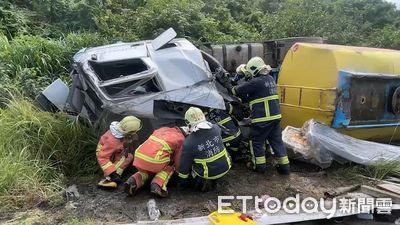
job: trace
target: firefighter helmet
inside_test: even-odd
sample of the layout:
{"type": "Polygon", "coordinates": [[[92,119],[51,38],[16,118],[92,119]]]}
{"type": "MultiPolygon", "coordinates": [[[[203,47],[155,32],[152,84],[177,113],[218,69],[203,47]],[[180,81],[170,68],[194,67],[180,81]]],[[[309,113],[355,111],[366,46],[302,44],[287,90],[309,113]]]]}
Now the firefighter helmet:
{"type": "Polygon", "coordinates": [[[251,75],[252,76],[257,76],[261,71],[265,70],[269,73],[272,69],[270,66],[265,64],[264,60],[260,57],[254,57],[250,59],[246,65],[246,66],[245,70],[249,72],[251,75]]]}
{"type": "Polygon", "coordinates": [[[126,116],[119,122],[117,126],[119,131],[124,135],[130,133],[135,133],[141,129],[142,128],[142,124],[140,119],[139,119],[134,116],[126,116]]]}
{"type": "Polygon", "coordinates": [[[250,72],[246,70],[246,64],[243,64],[239,65],[236,69],[236,73],[242,75],[247,76],[245,77],[250,77],[251,75],[251,73],[250,72]]]}
{"type": "Polygon", "coordinates": [[[205,115],[204,114],[200,108],[195,107],[191,107],[186,111],[185,116],[185,120],[188,124],[193,125],[197,124],[201,122],[206,121],[205,115]]]}

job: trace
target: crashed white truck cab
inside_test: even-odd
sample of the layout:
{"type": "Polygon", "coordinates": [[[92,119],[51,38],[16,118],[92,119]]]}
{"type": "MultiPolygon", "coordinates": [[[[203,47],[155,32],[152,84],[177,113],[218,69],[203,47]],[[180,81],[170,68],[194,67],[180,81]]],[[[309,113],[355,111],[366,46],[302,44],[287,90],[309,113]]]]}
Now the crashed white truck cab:
{"type": "Polygon", "coordinates": [[[59,80],[55,82],[43,91],[38,101],[45,109],[50,104],[57,110],[65,111],[72,115],[80,115],[88,118],[92,121],[103,119],[109,120],[110,113],[117,116],[133,115],[143,118],[147,118],[152,128],[182,119],[187,108],[191,106],[197,106],[205,109],[209,108],[224,109],[224,100],[235,101],[217,81],[216,74],[221,72],[233,72],[237,66],[248,61],[251,57],[260,56],[278,71],[280,65],[286,53],[291,46],[298,41],[322,43],[322,38],[293,38],[260,42],[229,44],[203,44],[197,47],[187,40],[182,38],[177,38],[174,30],[170,28],[153,40],[135,42],[131,43],[119,43],[97,47],[83,49],[74,55],[71,71],[72,84],[69,88],[59,80]]]}
{"type": "Polygon", "coordinates": [[[211,71],[200,50],[186,39],[173,39],[176,35],[173,29],[169,29],[153,41],[143,41],[131,43],[120,43],[81,50],[74,56],[73,69],[71,75],[74,82],[67,100],[66,110],[79,113],[84,108],[92,116],[99,115],[99,112],[105,109],[115,114],[132,115],[147,118],[166,118],[171,119],[180,118],[181,111],[191,105],[214,108],[224,109],[223,99],[217,90],[211,71]]]}

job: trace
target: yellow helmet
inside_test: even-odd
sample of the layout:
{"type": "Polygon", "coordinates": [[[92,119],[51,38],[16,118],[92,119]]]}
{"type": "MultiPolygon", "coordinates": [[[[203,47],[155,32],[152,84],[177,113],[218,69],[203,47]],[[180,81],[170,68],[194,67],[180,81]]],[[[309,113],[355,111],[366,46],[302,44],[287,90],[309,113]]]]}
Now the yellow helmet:
{"type": "Polygon", "coordinates": [[[264,60],[260,57],[254,57],[250,59],[246,65],[246,71],[247,71],[252,75],[250,76],[255,76],[259,74],[262,70],[266,70],[269,72],[273,69],[268,65],[265,64],[264,60]]]}
{"type": "Polygon", "coordinates": [[[142,128],[142,124],[140,119],[139,119],[134,116],[126,116],[118,123],[117,127],[120,132],[125,135],[126,134],[134,132],[135,133],[141,129],[142,128]]]}
{"type": "Polygon", "coordinates": [[[247,77],[251,76],[250,72],[246,70],[246,64],[243,64],[239,65],[236,69],[236,73],[238,74],[245,75],[247,77]]]}
{"type": "Polygon", "coordinates": [[[191,125],[197,124],[201,122],[206,121],[205,115],[204,114],[200,108],[195,107],[191,107],[186,111],[185,116],[185,120],[191,125]]]}

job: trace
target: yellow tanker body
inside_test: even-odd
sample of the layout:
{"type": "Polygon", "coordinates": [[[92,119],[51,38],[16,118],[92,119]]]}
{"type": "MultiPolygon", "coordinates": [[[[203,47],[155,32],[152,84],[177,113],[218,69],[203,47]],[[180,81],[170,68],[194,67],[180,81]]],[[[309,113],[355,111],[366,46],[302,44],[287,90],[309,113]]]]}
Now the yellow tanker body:
{"type": "Polygon", "coordinates": [[[400,51],[381,49],[320,44],[295,43],[287,53],[281,66],[278,77],[278,83],[280,95],[282,115],[282,127],[289,126],[301,127],[305,121],[313,118],[353,137],[377,141],[400,140],[400,128],[398,129],[400,114],[400,51]]]}

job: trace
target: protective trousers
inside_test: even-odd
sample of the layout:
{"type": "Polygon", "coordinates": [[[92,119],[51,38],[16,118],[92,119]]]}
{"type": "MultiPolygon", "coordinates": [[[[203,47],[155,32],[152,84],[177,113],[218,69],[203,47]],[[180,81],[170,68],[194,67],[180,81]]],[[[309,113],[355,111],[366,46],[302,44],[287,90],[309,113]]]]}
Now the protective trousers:
{"type": "Polygon", "coordinates": [[[126,154],[121,154],[115,155],[112,159],[116,169],[116,173],[120,175],[121,175],[126,168],[133,162],[133,155],[130,153],[126,154]]]}
{"type": "Polygon", "coordinates": [[[224,144],[226,148],[230,154],[232,158],[233,161],[236,161],[236,158],[240,156],[242,154],[239,148],[241,141],[242,135],[240,135],[234,139],[227,142],[224,142],[224,144]]]}
{"type": "Polygon", "coordinates": [[[136,184],[136,189],[138,189],[144,185],[151,179],[151,183],[155,183],[161,187],[164,191],[167,191],[167,184],[170,178],[173,174],[174,173],[174,169],[172,166],[168,165],[161,170],[156,173],[152,172],[140,168],[136,168],[139,170],[131,177],[135,180],[136,184]]]}
{"type": "Polygon", "coordinates": [[[267,139],[274,153],[274,155],[277,159],[279,164],[284,165],[289,164],[287,153],[282,140],[282,136],[280,126],[280,120],[274,120],[272,121],[259,123],[255,123],[251,125],[250,136],[250,150],[253,164],[255,169],[257,168],[262,169],[266,169],[266,160],[265,156],[266,152],[265,145],[267,139]]]}
{"type": "MultiPolygon", "coordinates": [[[[101,164],[101,167],[104,172],[104,176],[108,176],[110,174],[115,171],[117,174],[121,175],[126,168],[131,164],[133,160],[133,156],[131,153],[125,154],[124,150],[123,152],[118,153],[114,153],[110,158],[110,159],[107,163],[103,164],[101,164]]],[[[98,160],[99,162],[100,164],[100,160],[98,160]]]]}

